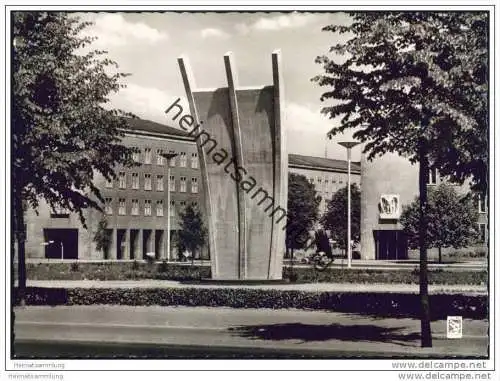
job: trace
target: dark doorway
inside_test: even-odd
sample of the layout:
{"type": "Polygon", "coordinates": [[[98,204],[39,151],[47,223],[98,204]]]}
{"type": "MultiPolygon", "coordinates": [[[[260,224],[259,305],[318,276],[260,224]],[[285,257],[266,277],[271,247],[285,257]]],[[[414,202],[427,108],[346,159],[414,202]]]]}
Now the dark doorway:
{"type": "Polygon", "coordinates": [[[117,238],[116,247],[117,259],[120,260],[124,259],[126,255],[127,246],[126,237],[126,230],[122,229],[117,229],[117,238]]]}
{"type": "Polygon", "coordinates": [[[163,247],[164,239],[164,234],[163,230],[156,230],[155,233],[155,258],[158,260],[164,258],[164,251],[163,247]]]}
{"type": "Polygon", "coordinates": [[[78,229],[43,229],[44,237],[45,257],[53,259],[78,259],[78,229]]]}
{"type": "Polygon", "coordinates": [[[148,259],[147,253],[152,251],[152,243],[151,239],[155,239],[152,237],[153,233],[152,232],[154,231],[145,229],[143,231],[143,240],[142,245],[143,255],[143,259],[148,259]]]}
{"type": "Polygon", "coordinates": [[[376,256],[376,260],[389,260],[408,259],[408,251],[407,238],[404,232],[400,230],[375,230],[374,233],[376,256]]]}
{"type": "Polygon", "coordinates": [[[130,246],[129,250],[130,254],[130,259],[142,258],[141,257],[140,253],[139,234],[139,230],[133,229],[131,229],[130,232],[130,241],[129,239],[130,246]]]}

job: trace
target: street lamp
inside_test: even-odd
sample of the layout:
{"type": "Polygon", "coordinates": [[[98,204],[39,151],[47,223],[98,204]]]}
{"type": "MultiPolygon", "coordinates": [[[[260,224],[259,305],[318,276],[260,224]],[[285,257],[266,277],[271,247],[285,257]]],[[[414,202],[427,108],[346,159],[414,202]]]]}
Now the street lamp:
{"type": "Polygon", "coordinates": [[[352,257],[351,234],[351,179],[350,175],[351,167],[351,149],[355,146],[359,144],[359,142],[353,141],[345,141],[337,143],[339,144],[347,149],[348,172],[347,197],[348,201],[347,224],[347,238],[348,260],[348,268],[351,268],[352,257]]]}
{"type": "Polygon", "coordinates": [[[162,153],[161,156],[164,157],[167,161],[167,230],[166,243],[167,257],[167,261],[171,261],[170,254],[171,256],[170,245],[170,196],[171,198],[170,191],[170,163],[171,159],[172,159],[178,155],[179,154],[173,153],[162,153]]]}

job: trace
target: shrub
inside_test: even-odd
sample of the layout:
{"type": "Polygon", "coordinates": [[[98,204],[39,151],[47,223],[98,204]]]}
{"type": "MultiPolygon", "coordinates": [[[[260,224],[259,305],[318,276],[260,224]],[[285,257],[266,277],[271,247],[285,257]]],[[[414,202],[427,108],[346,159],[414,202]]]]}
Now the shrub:
{"type": "MultiPolygon", "coordinates": [[[[286,308],[326,310],[348,313],[366,314],[389,317],[418,317],[420,308],[419,295],[406,293],[344,292],[318,292],[231,288],[204,288],[120,289],[100,289],[76,288],[72,289],[50,288],[27,288],[26,293],[26,305],[130,305],[195,306],[246,308],[268,308],[277,309],[286,308]]],[[[435,295],[430,294],[431,319],[444,319],[449,315],[459,315],[465,318],[484,319],[488,318],[488,295],[439,294],[435,295]]],[[[16,288],[14,298],[18,301],[16,288]]]]}
{"type": "Polygon", "coordinates": [[[168,270],[168,264],[166,260],[165,260],[161,262],[158,267],[158,272],[163,273],[167,272],[168,270]]]}
{"type": "Polygon", "coordinates": [[[139,268],[139,264],[137,260],[134,260],[132,264],[132,270],[138,270],[139,268]]]}
{"type": "MultiPolygon", "coordinates": [[[[155,266],[149,266],[144,262],[135,260],[131,263],[127,262],[78,263],[78,269],[69,263],[27,264],[28,279],[41,280],[87,279],[108,280],[151,279],[157,279],[183,281],[190,281],[211,278],[211,266],[188,266],[163,262],[155,266]]],[[[290,274],[295,272],[294,279],[298,282],[374,283],[409,284],[419,284],[419,268],[411,269],[386,270],[353,268],[349,270],[345,268],[329,268],[321,273],[310,267],[293,267],[285,266],[283,270],[283,279],[291,279],[290,274]]],[[[476,285],[487,284],[488,280],[487,270],[479,271],[452,271],[444,269],[431,269],[429,273],[429,284],[453,284],[476,285]]]]}

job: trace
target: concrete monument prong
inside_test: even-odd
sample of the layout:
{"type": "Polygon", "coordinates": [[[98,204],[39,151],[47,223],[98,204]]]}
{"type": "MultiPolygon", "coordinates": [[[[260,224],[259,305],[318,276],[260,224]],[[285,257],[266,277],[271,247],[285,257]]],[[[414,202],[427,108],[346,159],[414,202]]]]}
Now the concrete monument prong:
{"type": "Polygon", "coordinates": [[[345,141],[337,143],[347,149],[348,173],[347,196],[348,207],[347,216],[347,239],[348,261],[348,268],[351,268],[352,264],[352,256],[351,233],[351,149],[361,143],[354,141],[345,141]]]}
{"type": "Polygon", "coordinates": [[[197,89],[187,59],[181,56],[178,61],[191,114],[186,118],[191,126],[195,126],[190,133],[197,143],[201,176],[204,187],[205,209],[209,235],[208,240],[211,260],[212,278],[219,280],[281,280],[285,238],[286,202],[287,159],[283,124],[283,85],[280,52],[274,51],[271,58],[273,83],[269,85],[242,87],[238,84],[233,55],[229,52],[223,56],[227,80],[227,87],[204,89],[197,89]]]}

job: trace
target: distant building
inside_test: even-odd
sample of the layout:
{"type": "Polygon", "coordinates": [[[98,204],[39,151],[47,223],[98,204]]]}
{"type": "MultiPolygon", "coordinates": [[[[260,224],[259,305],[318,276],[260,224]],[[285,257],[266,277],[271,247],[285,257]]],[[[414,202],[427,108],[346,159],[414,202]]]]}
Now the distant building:
{"type": "MultiPolygon", "coordinates": [[[[348,169],[348,165],[347,161],[318,157],[289,154],[289,172],[303,175],[316,187],[317,195],[321,196],[320,210],[320,214],[325,213],[328,202],[338,190],[347,186],[348,169]]],[[[351,183],[360,186],[361,174],[360,162],[351,162],[351,183]]]]}

